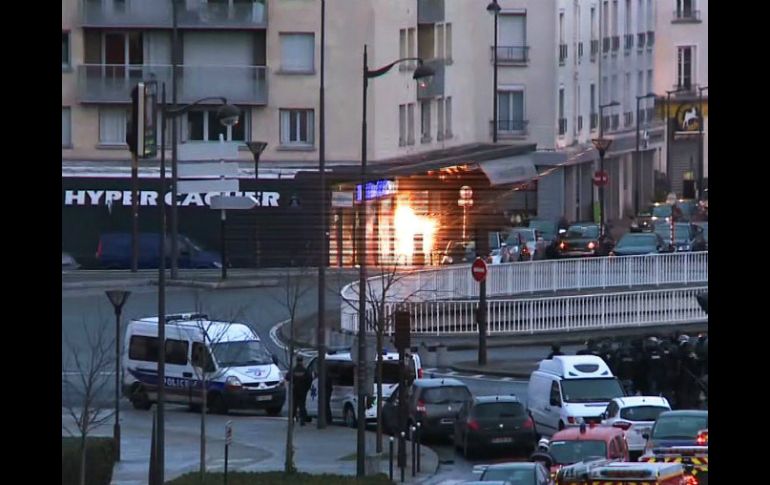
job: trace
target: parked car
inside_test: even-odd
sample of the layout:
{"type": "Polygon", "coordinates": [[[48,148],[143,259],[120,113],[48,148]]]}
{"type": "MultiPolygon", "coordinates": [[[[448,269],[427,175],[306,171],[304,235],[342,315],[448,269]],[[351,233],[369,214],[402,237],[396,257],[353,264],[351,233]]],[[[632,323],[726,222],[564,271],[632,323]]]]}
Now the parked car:
{"type": "Polygon", "coordinates": [[[655,254],[671,252],[670,246],[658,233],[628,233],[623,235],[610,253],[611,256],[625,256],[638,255],[655,254]]]}
{"type": "Polygon", "coordinates": [[[647,208],[639,212],[636,216],[632,221],[630,227],[630,232],[649,232],[653,231],[653,212],[654,206],[652,205],[647,208]]]}
{"type": "Polygon", "coordinates": [[[643,437],[644,434],[649,434],[658,416],[663,412],[672,410],[667,398],[656,396],[631,396],[612,399],[603,415],[602,425],[611,426],[624,430],[632,460],[636,460],[644,450],[646,441],[643,437]]]}
{"type": "Polygon", "coordinates": [[[705,243],[705,250],[708,250],[708,223],[709,222],[705,221],[703,222],[697,222],[692,224],[696,226],[697,227],[699,227],[702,231],[703,238],[705,243]]]}
{"type": "Polygon", "coordinates": [[[545,256],[545,245],[542,239],[538,240],[538,234],[537,230],[530,228],[513,228],[510,232],[506,241],[509,247],[516,245],[517,252],[510,253],[517,256],[516,259],[510,259],[513,261],[523,261],[543,259],[545,256]]]}
{"type": "Polygon", "coordinates": [[[697,440],[708,428],[708,410],[673,410],[659,414],[650,434],[642,435],[646,440],[644,455],[651,454],[654,449],[663,448],[703,445],[697,440]]]}
{"type": "Polygon", "coordinates": [[[586,223],[577,223],[572,225],[568,228],[566,233],[561,236],[557,245],[558,257],[562,258],[571,257],[598,256],[604,256],[608,255],[614,246],[614,241],[607,231],[601,235],[600,225],[588,222],[586,223]]]}
{"type": "MultiPolygon", "coordinates": [[[[407,394],[408,424],[421,423],[421,436],[437,438],[448,438],[454,431],[454,426],[457,415],[461,408],[472,400],[472,396],[468,387],[461,381],[451,378],[425,378],[415,380],[409,388],[407,394]]],[[[398,390],[394,389],[391,395],[383,404],[383,422],[385,430],[394,434],[399,428],[398,416],[399,394],[398,390]]]]}
{"type": "Polygon", "coordinates": [[[80,268],[80,265],[71,254],[62,251],[62,271],[73,270],[80,268]]]}
{"type": "Polygon", "coordinates": [[[523,405],[516,396],[489,396],[477,397],[461,409],[458,414],[454,432],[454,443],[456,448],[462,450],[463,455],[467,457],[475,451],[488,450],[495,448],[515,448],[528,455],[534,450],[537,440],[534,422],[523,405]]]}
{"type": "Polygon", "coordinates": [[[565,233],[568,227],[566,219],[562,218],[558,220],[540,219],[533,219],[529,221],[529,227],[539,231],[545,244],[545,257],[549,259],[557,257],[557,251],[556,247],[559,234],[565,233]]]}
{"type": "Polygon", "coordinates": [[[475,241],[450,241],[443,252],[440,260],[440,264],[444,265],[472,263],[476,258],[475,241]]]}
{"type": "MultiPolygon", "coordinates": [[[[96,252],[96,258],[101,268],[110,269],[127,269],[131,267],[132,257],[132,235],[128,233],[107,233],[101,235],[96,252]]],[[[194,268],[198,269],[211,268],[221,268],[221,259],[219,255],[205,249],[185,235],[179,235],[178,242],[178,268],[194,268]]],[[[159,253],[160,243],[160,235],[156,233],[138,233],[138,268],[158,268],[160,261],[159,253]]],[[[170,240],[166,239],[166,252],[167,266],[170,261],[170,240]]]]}
{"type": "Polygon", "coordinates": [[[474,474],[478,467],[482,473],[479,481],[487,485],[491,482],[502,482],[517,485],[549,485],[550,481],[548,471],[542,464],[535,462],[511,462],[507,463],[501,463],[485,466],[480,466],[474,467],[474,474]]]}
{"type": "MultiPolygon", "coordinates": [[[[679,223],[677,221],[674,225],[673,249],[678,252],[685,251],[706,251],[706,243],[703,234],[703,230],[698,226],[687,222],[679,223]]],[[[659,235],[665,241],[671,244],[671,223],[655,223],[655,233],[659,235]]]]}

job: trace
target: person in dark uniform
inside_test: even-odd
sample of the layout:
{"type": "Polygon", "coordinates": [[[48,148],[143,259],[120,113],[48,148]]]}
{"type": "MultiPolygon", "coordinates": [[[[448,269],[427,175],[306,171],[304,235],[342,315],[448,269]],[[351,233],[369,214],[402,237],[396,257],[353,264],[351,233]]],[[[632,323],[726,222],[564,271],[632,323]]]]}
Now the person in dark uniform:
{"type": "Polygon", "coordinates": [[[585,348],[577,351],[575,355],[598,355],[598,351],[596,347],[596,343],[591,339],[590,339],[585,342],[585,348]]]}
{"type": "Polygon", "coordinates": [[[338,378],[336,374],[331,368],[327,368],[325,383],[325,396],[326,424],[333,424],[333,419],[331,409],[331,396],[333,391],[333,387],[335,382],[338,378]]]}
{"type": "Polygon", "coordinates": [[[292,379],[292,395],[294,411],[293,413],[294,419],[299,419],[301,426],[304,426],[307,420],[306,402],[306,396],[311,384],[311,379],[309,371],[305,367],[303,363],[303,357],[299,354],[296,358],[296,363],[293,369],[290,376],[287,376],[287,380],[292,379]]]}
{"type": "Polygon", "coordinates": [[[648,386],[646,393],[652,395],[657,395],[661,394],[664,383],[666,371],[665,365],[659,339],[653,336],[648,339],[648,347],[645,353],[647,372],[648,370],[648,386]]]}
{"type": "Polygon", "coordinates": [[[632,395],[635,393],[633,377],[634,375],[634,364],[633,351],[628,341],[623,341],[617,355],[615,360],[617,369],[616,376],[621,382],[628,395],[632,395]]]}
{"type": "Polygon", "coordinates": [[[551,359],[555,356],[563,355],[565,354],[561,351],[559,343],[555,343],[551,345],[551,351],[547,358],[547,359],[551,359]]]}

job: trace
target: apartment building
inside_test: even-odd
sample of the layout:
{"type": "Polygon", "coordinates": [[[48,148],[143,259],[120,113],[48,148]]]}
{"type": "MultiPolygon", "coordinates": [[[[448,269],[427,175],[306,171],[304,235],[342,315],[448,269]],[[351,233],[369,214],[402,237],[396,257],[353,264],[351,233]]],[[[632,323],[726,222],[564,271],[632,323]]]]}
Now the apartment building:
{"type": "Polygon", "coordinates": [[[666,137],[667,141],[664,150],[665,170],[672,192],[695,198],[697,191],[708,188],[708,0],[667,0],[659,2],[656,26],[660,41],[656,44],[654,53],[655,73],[655,91],[669,101],[668,108],[662,111],[668,118],[666,137]]]}

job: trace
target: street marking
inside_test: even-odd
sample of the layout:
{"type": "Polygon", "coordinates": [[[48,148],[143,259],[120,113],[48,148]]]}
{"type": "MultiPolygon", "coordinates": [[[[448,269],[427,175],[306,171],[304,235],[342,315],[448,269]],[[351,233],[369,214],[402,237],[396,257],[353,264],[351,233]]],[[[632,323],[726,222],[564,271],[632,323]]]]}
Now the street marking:
{"type": "Polygon", "coordinates": [[[511,377],[503,377],[499,380],[508,381],[513,381],[513,378],[511,377]]]}
{"type": "Polygon", "coordinates": [[[270,329],[269,334],[271,339],[275,345],[283,350],[287,350],[287,346],[281,341],[277,334],[280,327],[289,322],[289,320],[285,320],[276,324],[270,329]]]}
{"type": "Polygon", "coordinates": [[[485,375],[483,374],[476,374],[478,375],[468,376],[469,377],[477,379],[480,379],[485,377],[485,375]]]}

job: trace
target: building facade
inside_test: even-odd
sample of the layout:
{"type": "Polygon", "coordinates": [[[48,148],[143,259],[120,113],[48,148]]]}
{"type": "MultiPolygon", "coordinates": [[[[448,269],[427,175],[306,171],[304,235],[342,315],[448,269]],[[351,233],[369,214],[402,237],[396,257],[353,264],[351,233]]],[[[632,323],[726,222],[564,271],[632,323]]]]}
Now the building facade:
{"type": "Polygon", "coordinates": [[[672,0],[660,3],[656,20],[656,27],[660,40],[655,47],[655,87],[657,94],[665,95],[664,116],[668,118],[665,151],[665,171],[671,191],[686,197],[704,197],[708,184],[708,0],[672,0]]]}

